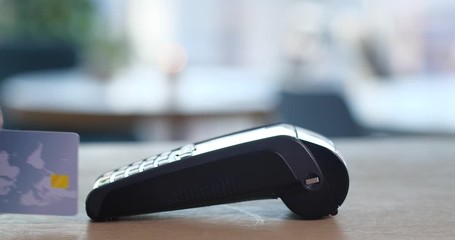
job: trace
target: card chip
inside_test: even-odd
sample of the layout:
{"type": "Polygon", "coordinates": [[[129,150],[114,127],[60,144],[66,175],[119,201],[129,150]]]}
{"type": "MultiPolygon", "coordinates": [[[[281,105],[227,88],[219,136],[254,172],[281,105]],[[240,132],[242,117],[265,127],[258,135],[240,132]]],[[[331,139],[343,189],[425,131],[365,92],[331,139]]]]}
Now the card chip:
{"type": "Polygon", "coordinates": [[[64,175],[52,174],[50,179],[51,183],[51,187],[54,188],[69,188],[69,177],[68,175],[64,175]]]}

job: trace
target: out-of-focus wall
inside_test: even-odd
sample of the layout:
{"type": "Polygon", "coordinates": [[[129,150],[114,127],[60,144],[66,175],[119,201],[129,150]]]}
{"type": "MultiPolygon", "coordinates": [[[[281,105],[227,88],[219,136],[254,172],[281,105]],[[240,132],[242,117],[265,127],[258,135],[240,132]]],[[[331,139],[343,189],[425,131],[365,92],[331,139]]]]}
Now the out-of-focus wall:
{"type": "MultiPolygon", "coordinates": [[[[452,77],[455,70],[455,32],[451,25],[455,11],[455,4],[447,0],[430,1],[416,0],[390,1],[358,0],[336,1],[291,0],[287,1],[257,0],[232,1],[214,0],[185,1],[181,0],[96,0],[84,1],[87,11],[53,0],[38,0],[48,3],[48,9],[32,16],[44,16],[42,23],[52,29],[54,18],[62,19],[53,31],[77,42],[77,63],[70,66],[78,71],[61,74],[72,79],[81,78],[79,89],[85,88],[96,97],[88,99],[80,99],[78,94],[62,91],[43,93],[45,100],[32,102],[62,102],[59,96],[67,96],[71,100],[69,112],[85,111],[82,106],[90,107],[83,113],[100,112],[114,115],[151,115],[187,117],[192,118],[181,124],[187,131],[178,138],[198,139],[275,121],[286,120],[286,116],[280,116],[284,97],[289,92],[302,95],[327,93],[339,95],[358,125],[391,126],[401,131],[409,125],[409,132],[420,128],[441,132],[448,129],[455,132],[455,126],[438,121],[428,116],[435,116],[439,119],[455,119],[455,114],[450,111],[436,111],[430,106],[436,106],[440,109],[449,109],[449,103],[455,102],[449,93],[438,94],[438,89],[445,89],[450,93],[452,77]],[[67,26],[85,30],[73,36],[74,31],[57,31],[67,19],[67,26]]],[[[7,0],[0,0],[0,48],[11,32],[15,32],[14,23],[18,18],[14,9],[28,10],[36,2],[24,1],[20,4],[7,0]]],[[[168,123],[140,119],[132,133],[143,139],[165,139],[172,130],[168,123]]],[[[297,102],[289,112],[312,114],[317,107],[303,108],[303,102],[297,102]]],[[[22,28],[39,35],[45,34],[23,20],[22,28]]],[[[335,112],[332,106],[323,106],[325,112],[335,112]]],[[[77,1],[67,2],[79,6],[77,1]]]]}

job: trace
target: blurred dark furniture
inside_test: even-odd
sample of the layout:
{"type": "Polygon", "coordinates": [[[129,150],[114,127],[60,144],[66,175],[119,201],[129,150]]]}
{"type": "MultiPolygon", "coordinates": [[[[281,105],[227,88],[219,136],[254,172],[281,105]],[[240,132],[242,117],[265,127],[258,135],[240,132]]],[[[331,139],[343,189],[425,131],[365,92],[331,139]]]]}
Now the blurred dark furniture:
{"type": "Polygon", "coordinates": [[[78,61],[77,51],[75,47],[68,43],[57,41],[46,41],[42,42],[38,41],[28,41],[23,40],[15,42],[8,42],[0,44],[0,81],[15,74],[35,71],[46,70],[71,68],[77,65],[78,61]]]}
{"type": "Polygon", "coordinates": [[[359,124],[351,112],[343,96],[340,92],[329,90],[318,90],[316,91],[283,91],[281,94],[281,100],[277,110],[281,121],[297,125],[324,135],[328,137],[355,137],[368,135],[370,132],[359,124]]]}
{"type": "MultiPolygon", "coordinates": [[[[72,68],[78,65],[78,52],[76,47],[71,44],[61,41],[30,41],[20,40],[18,41],[10,41],[0,43],[0,92],[2,92],[3,81],[11,76],[23,73],[47,70],[66,69],[72,68]]],[[[16,128],[13,121],[9,121],[9,111],[4,107],[5,128],[16,128]]],[[[4,105],[0,97],[0,106],[4,105]]]]}

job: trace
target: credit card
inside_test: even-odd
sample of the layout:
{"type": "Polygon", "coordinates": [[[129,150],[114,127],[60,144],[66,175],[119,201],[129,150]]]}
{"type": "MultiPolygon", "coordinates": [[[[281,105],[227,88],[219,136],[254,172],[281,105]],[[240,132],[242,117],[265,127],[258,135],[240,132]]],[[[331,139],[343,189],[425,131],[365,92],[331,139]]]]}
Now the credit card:
{"type": "Polygon", "coordinates": [[[42,214],[47,215],[56,215],[69,216],[77,214],[78,205],[78,155],[79,137],[76,133],[29,131],[7,130],[0,129],[0,213],[42,214]]]}

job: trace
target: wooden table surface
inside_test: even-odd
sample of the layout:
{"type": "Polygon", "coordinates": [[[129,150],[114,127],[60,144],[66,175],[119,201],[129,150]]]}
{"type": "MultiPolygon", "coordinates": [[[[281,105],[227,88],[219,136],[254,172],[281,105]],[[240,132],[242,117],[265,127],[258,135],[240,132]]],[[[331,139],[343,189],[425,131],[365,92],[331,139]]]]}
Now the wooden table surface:
{"type": "Polygon", "coordinates": [[[173,143],[106,144],[96,144],[82,145],[80,149],[80,199],[79,214],[74,217],[40,216],[0,214],[0,239],[455,239],[455,138],[381,138],[379,139],[342,139],[335,141],[338,148],[346,158],[351,179],[351,187],[347,198],[337,216],[321,220],[301,220],[291,213],[280,200],[254,201],[163,213],[145,215],[112,222],[92,223],[86,215],[84,201],[96,177],[103,172],[149,155],[176,147],[181,144],[173,143]]]}

